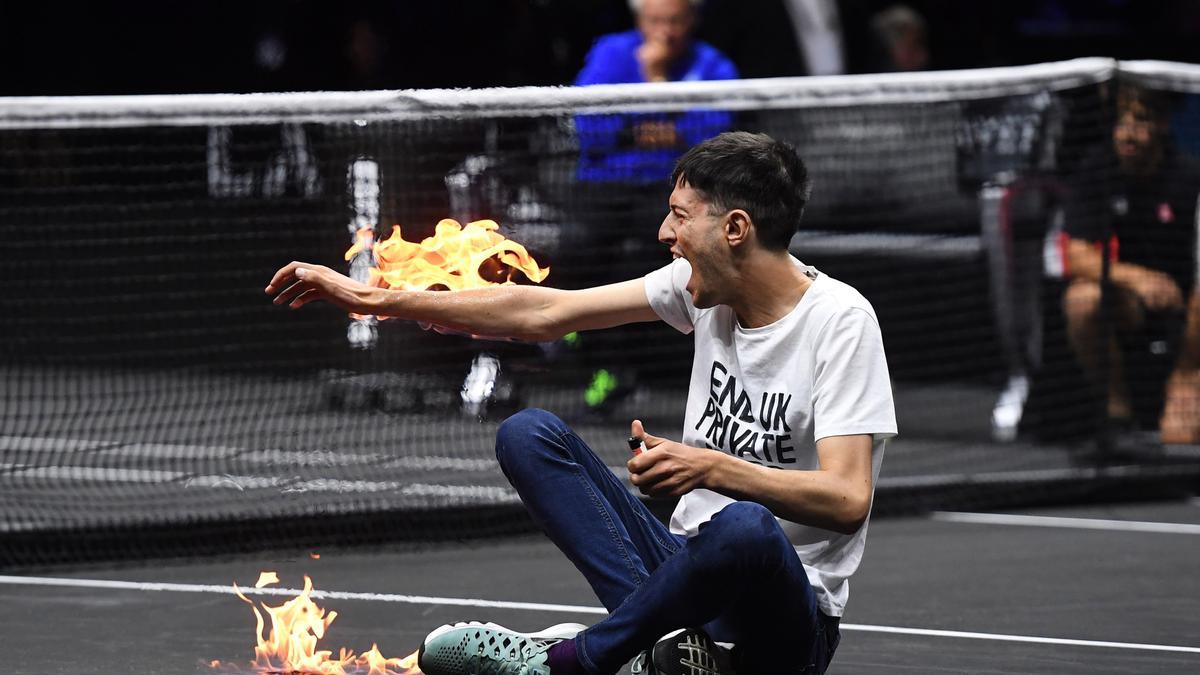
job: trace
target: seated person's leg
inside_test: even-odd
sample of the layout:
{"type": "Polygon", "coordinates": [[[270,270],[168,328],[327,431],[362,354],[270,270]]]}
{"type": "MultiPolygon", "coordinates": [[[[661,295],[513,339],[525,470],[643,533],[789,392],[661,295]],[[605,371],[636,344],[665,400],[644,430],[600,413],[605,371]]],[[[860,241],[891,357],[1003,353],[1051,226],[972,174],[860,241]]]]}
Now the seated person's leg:
{"type": "Polygon", "coordinates": [[[604,606],[612,611],[664,561],[682,545],[682,538],[674,535],[637,499],[580,437],[556,416],[543,410],[528,409],[510,417],[498,428],[496,452],[503,471],[535,521],[585,576],[604,606]]]}
{"type": "Polygon", "coordinates": [[[723,509],[677,552],[668,559],[608,617],[576,637],[576,653],[592,672],[612,672],[666,633],[687,626],[704,626],[714,640],[737,643],[738,659],[747,673],[780,673],[779,664],[793,665],[797,671],[812,662],[818,662],[818,671],[823,670],[830,655],[823,637],[818,647],[817,633],[823,626],[815,595],[796,552],[769,510],[754,502],[736,502],[723,509]]]}
{"type": "Polygon", "coordinates": [[[1189,302],[1180,352],[1174,371],[1167,383],[1164,408],[1160,424],[1163,442],[1170,444],[1189,444],[1200,443],[1200,293],[1193,292],[1189,302]]]}
{"type": "MultiPolygon", "coordinates": [[[[1122,358],[1115,336],[1107,334],[1102,320],[1101,303],[1101,289],[1099,283],[1083,280],[1073,280],[1065,291],[1063,299],[1063,310],[1067,325],[1068,338],[1073,352],[1089,380],[1107,397],[1108,415],[1114,419],[1131,419],[1133,412],[1124,375],[1122,358]],[[1104,372],[1107,368],[1107,379],[1104,372]]],[[[1115,295],[1111,320],[1117,332],[1130,332],[1138,330],[1142,323],[1143,311],[1137,299],[1130,294],[1114,289],[1115,295]]]]}

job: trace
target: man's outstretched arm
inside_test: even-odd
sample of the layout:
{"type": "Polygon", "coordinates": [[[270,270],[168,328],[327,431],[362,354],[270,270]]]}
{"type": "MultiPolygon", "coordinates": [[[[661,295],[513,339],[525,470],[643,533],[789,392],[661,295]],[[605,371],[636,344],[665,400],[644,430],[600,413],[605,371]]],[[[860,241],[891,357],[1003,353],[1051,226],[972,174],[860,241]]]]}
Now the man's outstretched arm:
{"type": "Polygon", "coordinates": [[[658,320],[646,297],[643,279],[636,279],[599,287],[571,291],[535,286],[508,285],[458,291],[405,291],[380,288],[358,282],[327,267],[293,261],[277,271],[264,292],[275,297],[274,303],[295,309],[316,300],[323,300],[351,313],[381,316],[425,322],[472,335],[533,341],[553,340],[573,331],[606,328],[628,323],[658,320]]]}

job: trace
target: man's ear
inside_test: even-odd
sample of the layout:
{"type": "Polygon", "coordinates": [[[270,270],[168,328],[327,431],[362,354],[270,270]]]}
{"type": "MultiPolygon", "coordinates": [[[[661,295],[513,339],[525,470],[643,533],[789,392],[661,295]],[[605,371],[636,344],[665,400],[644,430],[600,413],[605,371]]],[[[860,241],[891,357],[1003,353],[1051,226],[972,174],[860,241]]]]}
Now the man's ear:
{"type": "Polygon", "coordinates": [[[743,245],[750,239],[753,224],[749,214],[745,211],[741,209],[734,209],[726,214],[725,223],[725,235],[728,243],[732,246],[738,246],[743,245]]]}

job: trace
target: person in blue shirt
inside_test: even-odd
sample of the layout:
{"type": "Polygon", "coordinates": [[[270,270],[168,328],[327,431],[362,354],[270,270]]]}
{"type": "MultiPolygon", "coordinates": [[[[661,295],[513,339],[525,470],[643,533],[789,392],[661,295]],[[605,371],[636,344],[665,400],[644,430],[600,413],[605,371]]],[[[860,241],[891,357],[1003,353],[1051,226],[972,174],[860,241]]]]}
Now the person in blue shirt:
{"type": "MultiPolygon", "coordinates": [[[[630,0],[636,16],[636,29],[600,37],[586,57],[586,61],[575,82],[579,86],[602,84],[736,79],[738,74],[733,62],[711,45],[693,39],[699,0],[630,0]]],[[[617,181],[641,183],[659,183],[669,176],[675,161],[685,149],[731,128],[732,116],[729,112],[698,110],[679,113],[655,113],[580,115],[575,120],[581,152],[577,175],[579,180],[597,182],[617,181]]]]}
{"type": "MultiPolygon", "coordinates": [[[[574,186],[564,197],[577,225],[565,234],[571,239],[557,258],[558,282],[568,288],[585,288],[645,274],[660,264],[660,252],[646,245],[642,232],[662,221],[661,190],[673,170],[676,160],[690,147],[733,128],[733,114],[715,110],[691,110],[687,111],[589,114],[575,116],[579,153],[574,186]],[[596,250],[614,253],[597,259],[596,250]]],[[[576,85],[736,79],[739,75],[732,61],[711,45],[694,39],[700,0],[629,0],[636,21],[636,29],[598,37],[575,81],[576,85]]],[[[573,350],[593,373],[582,393],[586,414],[607,417],[621,401],[637,389],[648,365],[626,357],[625,345],[651,340],[644,326],[634,326],[587,337],[583,346],[576,342],[573,350]]]]}

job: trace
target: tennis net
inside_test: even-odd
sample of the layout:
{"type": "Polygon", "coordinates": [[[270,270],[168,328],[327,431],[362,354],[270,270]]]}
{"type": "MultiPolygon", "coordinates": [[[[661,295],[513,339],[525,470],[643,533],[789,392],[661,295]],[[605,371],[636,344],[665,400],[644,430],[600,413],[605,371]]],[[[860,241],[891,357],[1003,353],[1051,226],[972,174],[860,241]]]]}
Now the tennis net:
{"type": "MultiPolygon", "coordinates": [[[[1070,275],[1062,266],[1072,213],[1111,213],[1120,167],[1111,151],[1119,88],[1136,87],[1170,98],[1168,138],[1183,167],[1200,147],[1200,69],[1177,64],[1087,59],[1017,68],[923,74],[500,90],[0,99],[0,236],[3,242],[0,353],[0,566],[131,556],[446,537],[523,529],[529,525],[492,456],[495,426],[511,411],[536,405],[568,418],[614,468],[624,465],[629,419],[641,417],[651,433],[672,437],[681,426],[691,342],[665,326],[636,326],[537,344],[490,342],[426,331],[412,323],[348,317],[325,305],[293,313],[271,306],[262,289],[276,268],[295,258],[361,274],[372,258],[342,256],[365,228],[381,240],[396,223],[410,242],[433,235],[440,219],[491,220],[551,272],[545,284],[571,289],[629,278],[664,265],[670,256],[654,239],[668,196],[667,172],[680,147],[728,129],[762,131],[797,145],[815,180],[814,198],[791,248],[800,259],[860,288],[877,309],[889,354],[901,427],[879,486],[876,512],[1037,502],[1168,479],[1196,483],[1196,457],[1185,445],[1113,458],[1108,391],[1091,385],[1072,351],[1061,303],[1070,275]],[[668,123],[670,139],[643,137],[668,123]]],[[[1127,370],[1133,418],[1156,427],[1182,327],[1177,317],[1160,319],[1127,370]]],[[[1171,202],[1161,221],[1193,232],[1168,249],[1173,270],[1195,266],[1194,203],[1198,186],[1191,186],[1191,208],[1171,202]]]]}

